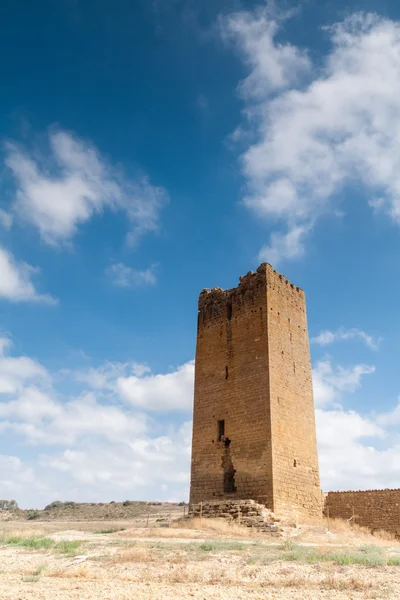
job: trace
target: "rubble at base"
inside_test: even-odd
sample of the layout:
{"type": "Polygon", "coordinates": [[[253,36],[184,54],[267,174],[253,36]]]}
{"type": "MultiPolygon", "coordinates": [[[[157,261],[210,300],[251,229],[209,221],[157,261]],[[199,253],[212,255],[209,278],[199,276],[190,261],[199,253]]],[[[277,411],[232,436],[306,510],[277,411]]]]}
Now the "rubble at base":
{"type": "Polygon", "coordinates": [[[279,519],[269,510],[263,505],[253,500],[229,500],[209,501],[190,505],[189,510],[189,517],[193,518],[202,516],[204,518],[225,519],[247,527],[253,528],[275,536],[279,536],[282,530],[279,523],[279,519]]]}

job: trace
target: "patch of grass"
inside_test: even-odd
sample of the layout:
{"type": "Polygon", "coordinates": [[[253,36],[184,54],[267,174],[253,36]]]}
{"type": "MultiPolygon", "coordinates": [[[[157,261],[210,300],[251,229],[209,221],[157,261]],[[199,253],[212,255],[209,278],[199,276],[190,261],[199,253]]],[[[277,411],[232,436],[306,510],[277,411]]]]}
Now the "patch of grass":
{"type": "Polygon", "coordinates": [[[376,566],[383,566],[387,564],[386,558],[381,554],[373,553],[369,553],[358,552],[354,553],[331,553],[326,555],[326,559],[331,561],[338,565],[353,565],[376,566]]]}
{"type": "Polygon", "coordinates": [[[361,546],[356,552],[332,551],[323,551],[317,548],[302,546],[291,543],[283,543],[277,550],[277,552],[267,552],[251,558],[248,564],[253,564],[257,562],[268,563],[278,560],[283,560],[292,562],[302,562],[310,564],[314,564],[322,562],[332,562],[337,565],[343,566],[350,565],[362,565],[371,567],[388,565],[393,566],[400,565],[400,557],[392,557],[388,559],[384,551],[380,546],[370,545],[361,546]]]}
{"type": "Polygon", "coordinates": [[[42,565],[41,565],[34,570],[32,574],[33,576],[37,576],[37,577],[41,575],[48,565],[44,564],[42,565]]]}
{"type": "Polygon", "coordinates": [[[376,545],[370,544],[364,544],[359,547],[359,551],[363,553],[370,554],[375,554],[382,555],[383,551],[382,547],[376,545]]]}
{"type": "Polygon", "coordinates": [[[33,550],[49,549],[54,545],[54,541],[52,539],[41,536],[26,537],[14,536],[7,537],[2,535],[0,538],[0,542],[4,544],[22,547],[33,550]]]}
{"type": "Polygon", "coordinates": [[[54,549],[57,553],[73,556],[77,554],[77,551],[81,544],[81,542],[79,541],[70,541],[64,540],[66,541],[61,541],[55,544],[54,549]]]}
{"type": "Polygon", "coordinates": [[[292,539],[285,539],[280,546],[281,549],[287,551],[293,551],[293,550],[296,546],[292,539]]]}
{"type": "Polygon", "coordinates": [[[0,535],[0,544],[3,544],[25,548],[29,550],[42,550],[53,549],[55,552],[72,556],[76,555],[77,551],[81,544],[81,541],[61,541],[56,543],[54,540],[43,536],[37,536],[25,537],[13,535],[9,536],[4,535],[0,535]]]}
{"type": "Polygon", "coordinates": [[[195,544],[199,550],[203,552],[233,551],[241,551],[246,549],[249,546],[240,542],[213,541],[205,542],[199,545],[195,544]]]}
{"type": "Polygon", "coordinates": [[[389,566],[400,566],[400,557],[398,556],[393,556],[388,559],[387,564],[389,566]]]}
{"type": "Polygon", "coordinates": [[[46,565],[41,565],[35,569],[31,574],[27,576],[22,578],[22,581],[28,583],[35,583],[39,581],[41,575],[46,567],[46,565]]]}
{"type": "Polygon", "coordinates": [[[110,529],[100,530],[93,532],[96,534],[110,534],[126,530],[126,528],[113,528],[115,529],[110,529]]]}

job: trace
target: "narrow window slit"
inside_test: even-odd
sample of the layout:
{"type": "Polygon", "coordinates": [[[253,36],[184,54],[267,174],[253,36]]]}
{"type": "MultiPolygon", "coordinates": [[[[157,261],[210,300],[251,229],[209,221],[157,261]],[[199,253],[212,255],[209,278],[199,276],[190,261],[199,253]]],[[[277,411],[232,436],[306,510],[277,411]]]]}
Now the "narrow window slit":
{"type": "Polygon", "coordinates": [[[232,318],[232,304],[230,301],[227,305],[227,319],[230,321],[232,318]]]}

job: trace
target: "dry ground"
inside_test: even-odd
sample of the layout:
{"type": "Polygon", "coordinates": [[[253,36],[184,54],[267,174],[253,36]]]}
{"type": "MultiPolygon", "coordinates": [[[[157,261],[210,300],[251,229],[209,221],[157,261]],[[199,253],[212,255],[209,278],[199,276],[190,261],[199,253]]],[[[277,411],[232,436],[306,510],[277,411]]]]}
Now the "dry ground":
{"type": "Polygon", "coordinates": [[[325,525],[288,528],[283,538],[272,538],[226,523],[208,521],[172,523],[172,527],[156,527],[154,521],[146,528],[134,522],[0,522],[0,600],[17,600],[151,600],[215,600],[291,599],[302,600],[356,600],[400,598],[400,544],[384,537],[374,537],[360,529],[352,529],[341,523],[330,523],[332,532],[328,533],[325,525]]]}

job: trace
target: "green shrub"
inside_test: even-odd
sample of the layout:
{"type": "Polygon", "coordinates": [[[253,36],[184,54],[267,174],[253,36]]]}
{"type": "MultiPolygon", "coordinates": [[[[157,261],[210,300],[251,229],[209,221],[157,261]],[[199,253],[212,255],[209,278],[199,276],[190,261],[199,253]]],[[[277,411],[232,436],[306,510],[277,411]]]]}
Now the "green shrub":
{"type": "Polygon", "coordinates": [[[110,534],[126,530],[126,528],[116,528],[112,529],[107,529],[103,530],[95,531],[95,534],[110,534]]]}
{"type": "Polygon", "coordinates": [[[25,538],[26,537],[14,536],[9,537],[3,536],[0,539],[0,543],[16,546],[22,547],[33,550],[47,549],[52,547],[54,545],[54,541],[52,539],[41,536],[36,536],[25,538]]]}
{"type": "Polygon", "coordinates": [[[28,511],[26,518],[28,520],[34,520],[40,518],[40,512],[36,510],[32,510],[28,511]]]}
{"type": "Polygon", "coordinates": [[[57,543],[54,547],[55,551],[61,554],[71,555],[72,556],[76,555],[77,551],[81,544],[81,542],[79,541],[70,541],[64,540],[66,541],[61,541],[57,543]]]}

